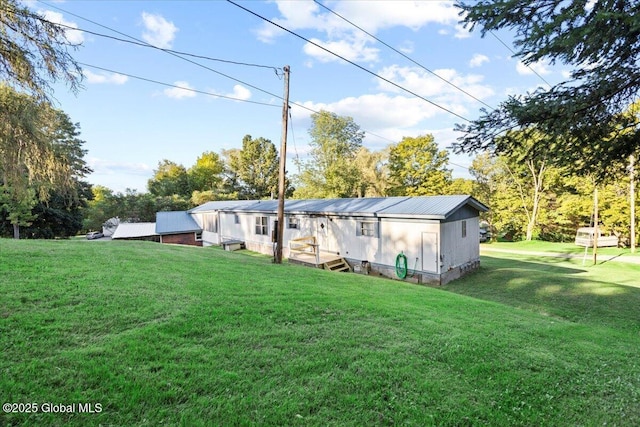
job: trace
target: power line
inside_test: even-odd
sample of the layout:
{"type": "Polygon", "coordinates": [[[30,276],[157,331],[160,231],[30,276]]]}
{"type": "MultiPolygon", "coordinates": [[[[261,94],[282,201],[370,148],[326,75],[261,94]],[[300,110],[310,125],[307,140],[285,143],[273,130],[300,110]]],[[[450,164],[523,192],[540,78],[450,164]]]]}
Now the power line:
{"type": "Polygon", "coordinates": [[[294,127],[292,121],[292,115],[290,110],[290,108],[288,112],[289,116],[289,124],[292,136],[293,145],[295,154],[295,162],[298,170],[298,174],[302,173],[301,172],[300,167],[300,159],[298,154],[294,132],[294,127]]]}
{"type": "MultiPolygon", "coordinates": [[[[176,57],[192,64],[210,71],[227,78],[279,99],[283,99],[280,96],[250,84],[209,67],[184,57],[178,54],[168,50],[160,49],[168,54],[176,57]]],[[[38,0],[39,2],[75,17],[91,23],[100,27],[116,33],[145,45],[152,47],[154,46],[144,41],[104,25],[68,11],[56,6],[51,5],[40,0],[38,0]]]]}
{"type": "MultiPolygon", "coordinates": [[[[282,97],[232,77],[191,60],[190,60],[179,55],[197,57],[203,59],[267,68],[278,70],[279,68],[263,65],[236,62],[217,59],[163,48],[159,48],[120,31],[94,21],[45,2],[38,0],[38,2],[54,8],[60,11],[126,37],[132,39],[133,41],[77,28],[59,23],[53,23],[42,18],[38,18],[44,21],[56,25],[78,31],[82,31],[99,36],[144,47],[147,47],[162,51],[188,62],[216,73],[281,100],[284,99],[282,97]]],[[[179,86],[162,82],[152,79],[121,72],[89,64],[78,62],[78,64],[92,68],[125,76],[139,80],[157,84],[168,87],[175,88],[202,94],[231,100],[274,107],[275,105],[267,103],[236,98],[179,86]]],[[[464,120],[469,121],[469,120],[414,93],[404,88],[399,85],[384,78],[320,46],[316,45],[326,51],[383,80],[456,116],[464,120]]],[[[319,111],[313,109],[301,104],[294,102],[290,102],[290,104],[319,115],[319,111]]],[[[390,142],[395,144],[395,141],[367,130],[362,130],[368,134],[390,142]]],[[[260,16],[249,10],[230,1],[233,4],[277,26],[280,26],[260,16]]],[[[281,28],[304,40],[308,40],[282,27],[281,28]]]]}
{"type": "Polygon", "coordinates": [[[83,32],[97,36],[117,41],[131,44],[143,47],[159,50],[167,53],[171,53],[183,56],[186,56],[213,61],[245,66],[272,69],[278,76],[279,74],[280,68],[272,66],[257,64],[214,58],[207,56],[158,47],[144,42],[140,42],[133,40],[129,40],[96,32],[81,28],[74,27],[61,23],[55,23],[40,17],[36,17],[40,21],[77,31],[83,32]]]}
{"type": "Polygon", "coordinates": [[[470,120],[414,92],[396,83],[377,74],[354,62],[349,60],[338,54],[292,31],[274,22],[247,8],[238,4],[231,0],[226,1],[265,21],[321,49],[366,72],[420,99],[461,119],[467,122],[472,122],[470,120]]]}
{"type": "MultiPolygon", "coordinates": [[[[269,95],[280,100],[283,100],[282,96],[270,92],[230,76],[188,59],[181,56],[183,53],[168,49],[158,48],[146,42],[122,32],[100,23],[68,11],[59,7],[46,3],[41,0],[37,0],[38,2],[85,21],[133,40],[133,44],[139,45],[156,49],[177,57],[183,60],[221,75],[235,81],[269,95]]],[[[292,101],[290,104],[297,106],[313,113],[318,113],[318,111],[292,101]]],[[[135,78],[165,85],[168,84],[135,76],[119,73],[120,74],[135,78]]],[[[130,41],[106,35],[101,35],[106,37],[126,42],[130,41]]],[[[53,24],[63,26],[74,30],[83,31],[73,27],[67,26],[63,24],[53,23],[53,24]]],[[[204,92],[205,94],[223,97],[222,96],[204,92]]],[[[244,101],[260,104],[259,102],[251,101],[244,101]]],[[[90,32],[93,34],[100,35],[102,34],[90,32]]],[[[276,67],[263,66],[269,68],[274,68],[276,67]]],[[[245,66],[250,64],[241,63],[245,66]]],[[[264,103],[264,105],[273,105],[264,103]]],[[[109,70],[104,71],[115,72],[109,70]]],[[[184,54],[192,56],[191,54],[184,54]]]]}
{"type": "Polygon", "coordinates": [[[345,21],[366,34],[393,51],[410,61],[454,88],[472,98],[478,102],[493,110],[496,109],[495,108],[463,89],[424,66],[382,40],[354,23],[321,3],[317,0],[314,0],[314,2],[331,13],[345,21]]]}
{"type": "Polygon", "coordinates": [[[237,101],[273,107],[280,107],[277,105],[255,101],[248,100],[226,96],[185,87],[158,81],[153,79],[138,76],[109,69],[89,64],[78,62],[79,65],[112,73],[132,78],[173,88],[177,88],[183,90],[206,95],[237,101]]]}

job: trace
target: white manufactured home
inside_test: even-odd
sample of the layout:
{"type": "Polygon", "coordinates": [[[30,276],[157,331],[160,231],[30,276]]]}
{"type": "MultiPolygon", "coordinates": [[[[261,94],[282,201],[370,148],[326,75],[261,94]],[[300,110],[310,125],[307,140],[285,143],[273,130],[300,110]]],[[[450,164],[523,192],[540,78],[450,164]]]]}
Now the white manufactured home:
{"type": "MultiPolygon", "coordinates": [[[[283,255],[294,262],[302,252],[295,248],[308,247],[317,259],[328,256],[344,258],[353,270],[421,283],[444,284],[479,267],[479,213],[489,209],[470,195],[441,196],[303,200],[286,200],[285,205],[283,255]]],[[[277,200],[262,201],[220,201],[208,202],[187,212],[201,228],[202,245],[220,245],[231,241],[257,252],[273,255],[274,247],[272,235],[277,217],[277,200]]],[[[158,228],[163,218],[157,216],[158,228]]],[[[190,234],[194,230],[184,230],[190,234]]]]}

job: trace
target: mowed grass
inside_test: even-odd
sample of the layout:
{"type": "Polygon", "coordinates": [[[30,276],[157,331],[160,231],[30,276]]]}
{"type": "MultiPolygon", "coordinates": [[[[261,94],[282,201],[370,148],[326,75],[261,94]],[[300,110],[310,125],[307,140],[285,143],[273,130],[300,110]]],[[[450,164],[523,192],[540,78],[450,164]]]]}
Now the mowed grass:
{"type": "Polygon", "coordinates": [[[140,242],[34,241],[0,240],[0,402],[51,404],[101,403],[102,411],[94,413],[62,413],[0,414],[0,425],[92,426],[327,425],[352,426],[375,425],[455,426],[466,425],[640,425],[640,266],[609,263],[589,268],[559,260],[542,263],[535,259],[497,254],[483,258],[480,272],[438,289],[353,274],[340,274],[286,264],[273,266],[270,258],[246,252],[231,253],[215,248],[182,247],[140,242]]]}
{"type": "MultiPolygon", "coordinates": [[[[516,251],[546,252],[550,253],[583,256],[585,252],[585,248],[574,244],[573,242],[563,243],[533,240],[531,241],[505,242],[493,242],[481,244],[481,248],[489,250],[494,249],[516,251]]],[[[630,248],[604,247],[599,247],[596,254],[604,256],[640,258],[640,248],[636,248],[635,252],[632,254],[630,248]]],[[[593,261],[593,248],[587,248],[587,261],[593,261]]]]}

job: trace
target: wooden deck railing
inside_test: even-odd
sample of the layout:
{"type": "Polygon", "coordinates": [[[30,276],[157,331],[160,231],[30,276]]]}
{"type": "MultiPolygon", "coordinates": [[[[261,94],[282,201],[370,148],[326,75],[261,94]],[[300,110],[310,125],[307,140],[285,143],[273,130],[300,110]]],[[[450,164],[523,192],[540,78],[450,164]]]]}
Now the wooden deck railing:
{"type": "Polygon", "coordinates": [[[297,254],[306,254],[315,256],[316,264],[319,265],[320,263],[319,245],[317,244],[315,236],[307,236],[299,238],[290,240],[289,247],[290,257],[294,258],[297,254]]]}

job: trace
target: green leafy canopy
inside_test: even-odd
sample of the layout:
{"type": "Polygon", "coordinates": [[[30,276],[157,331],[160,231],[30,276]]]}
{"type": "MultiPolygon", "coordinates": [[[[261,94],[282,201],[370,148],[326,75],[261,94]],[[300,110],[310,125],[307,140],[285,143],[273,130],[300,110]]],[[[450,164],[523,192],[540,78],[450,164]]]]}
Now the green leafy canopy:
{"type": "Polygon", "coordinates": [[[514,31],[516,56],[528,65],[545,59],[552,64],[559,62],[573,67],[570,78],[548,90],[540,89],[532,93],[508,98],[494,111],[483,110],[483,115],[472,123],[455,126],[465,134],[454,145],[455,152],[467,152],[489,150],[499,153],[508,153],[519,147],[519,138],[510,138],[508,131],[515,130],[541,132],[551,137],[530,148],[531,155],[552,151],[554,162],[560,165],[570,165],[575,171],[605,176],[610,172],[611,166],[623,162],[640,147],[640,135],[636,115],[623,114],[637,98],[640,87],[640,5],[637,1],[605,0],[594,2],[586,0],[567,1],[556,0],[481,0],[477,1],[461,1],[458,5],[462,10],[462,22],[471,29],[480,26],[482,35],[502,29],[514,31]]]}

